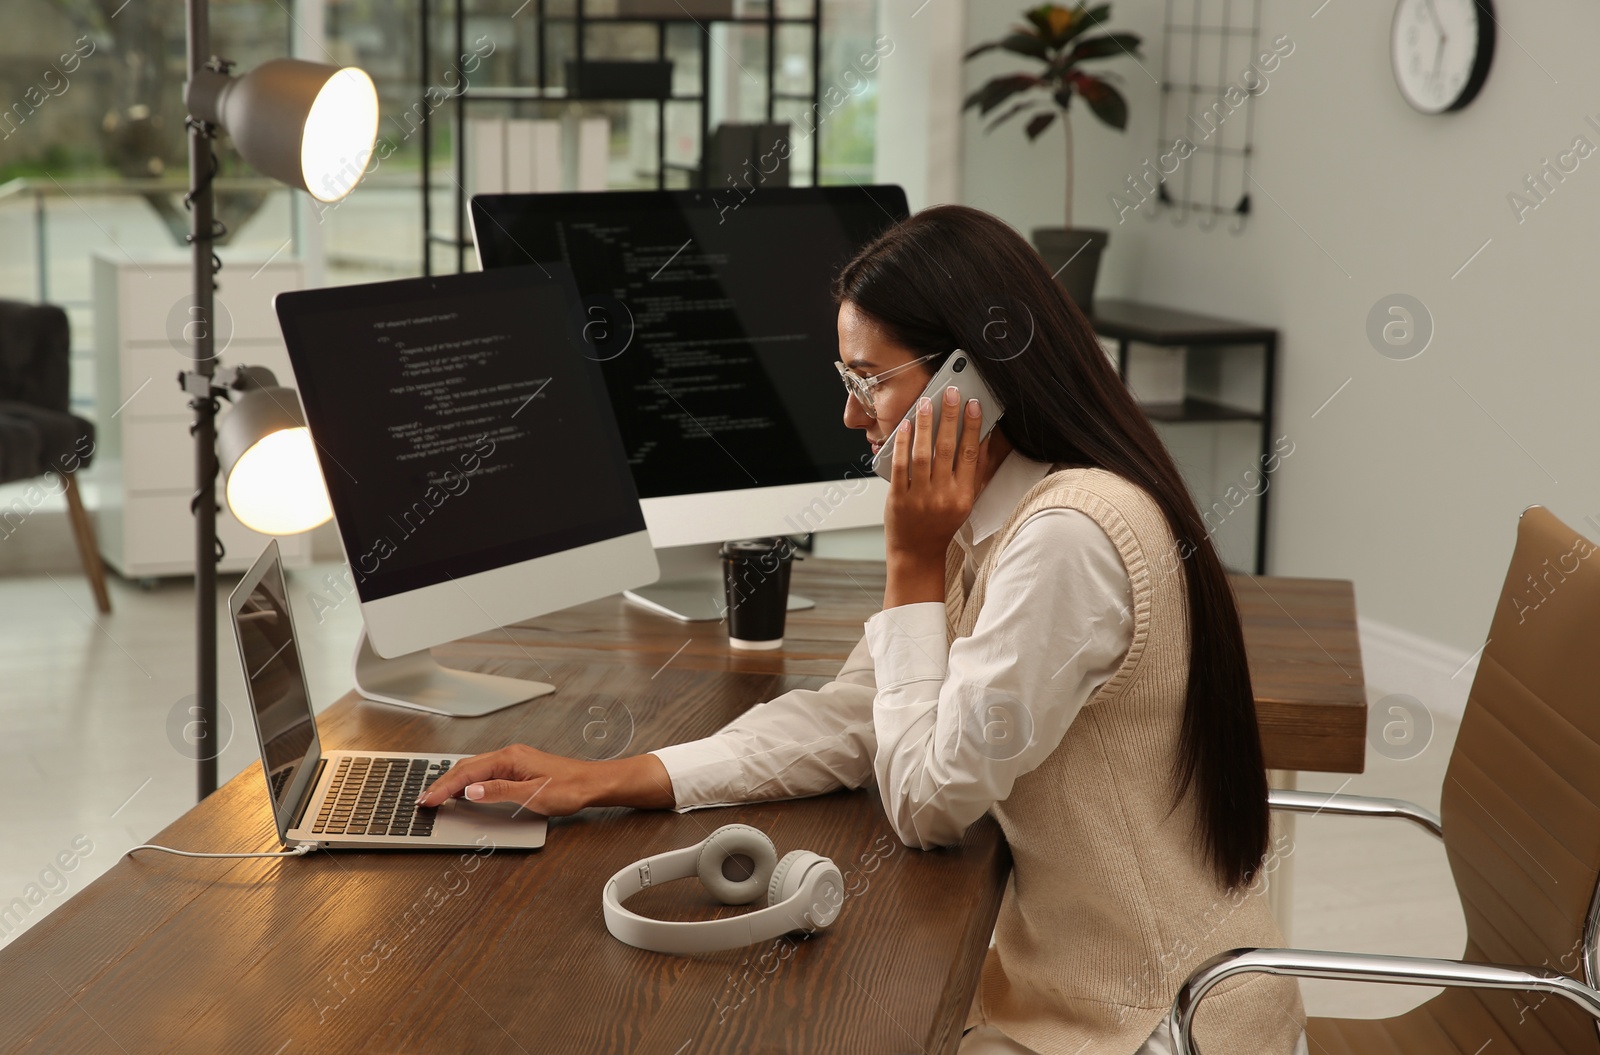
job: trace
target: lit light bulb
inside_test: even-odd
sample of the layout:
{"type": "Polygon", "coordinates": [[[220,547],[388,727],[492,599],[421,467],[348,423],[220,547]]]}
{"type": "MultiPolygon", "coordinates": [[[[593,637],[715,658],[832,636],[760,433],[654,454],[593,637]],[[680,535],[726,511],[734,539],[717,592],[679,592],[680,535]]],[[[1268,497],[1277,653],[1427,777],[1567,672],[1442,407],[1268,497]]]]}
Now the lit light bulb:
{"type": "Polygon", "coordinates": [[[227,504],[241,524],[263,534],[286,535],[307,531],[328,521],[333,515],[316,457],[312,439],[306,427],[294,427],[273,432],[252,445],[236,462],[228,476],[226,486],[227,504]]]}
{"type": "Polygon", "coordinates": [[[363,175],[375,140],[379,117],[379,105],[375,87],[369,76],[358,67],[344,67],[331,76],[319,91],[306,118],[301,145],[301,169],[305,187],[312,196],[323,202],[337,202],[350,192],[363,175]]]}

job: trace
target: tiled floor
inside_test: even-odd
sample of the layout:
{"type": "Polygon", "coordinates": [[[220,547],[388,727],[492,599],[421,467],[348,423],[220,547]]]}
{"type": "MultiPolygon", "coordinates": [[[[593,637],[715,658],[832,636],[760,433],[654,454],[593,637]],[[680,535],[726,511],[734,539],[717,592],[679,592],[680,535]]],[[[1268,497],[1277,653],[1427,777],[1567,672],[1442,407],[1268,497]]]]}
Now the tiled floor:
{"type": "MultiPolygon", "coordinates": [[[[0,917],[0,945],[111,866],[126,848],[148,838],[195,802],[194,763],[177,748],[193,687],[193,593],[189,583],[175,581],[147,590],[113,579],[113,616],[96,617],[82,577],[57,575],[0,580],[0,800],[7,804],[0,826],[0,908],[36,883],[49,896],[19,928],[0,917]],[[53,862],[81,834],[93,845],[71,872],[56,872],[53,862]]],[[[1442,846],[1413,826],[1392,822],[1304,816],[1296,820],[1291,943],[1303,947],[1455,957],[1463,951],[1464,927],[1442,846]]],[[[291,589],[307,672],[319,710],[350,689],[350,655],[360,618],[354,602],[341,603],[322,583],[334,564],[291,572],[291,589]]],[[[1442,722],[1424,753],[1406,762],[1394,762],[1369,751],[1367,772],[1353,778],[1302,774],[1301,788],[1403,797],[1435,809],[1455,728],[1442,722]]],[[[1419,1003],[1429,991],[1337,983],[1304,983],[1309,1013],[1371,1017],[1392,1014],[1419,1003]]],[[[256,759],[255,737],[246,714],[231,635],[218,619],[220,698],[236,723],[218,768],[224,781],[256,759]]],[[[234,579],[223,578],[219,613],[234,579]]],[[[1378,699],[1383,687],[1371,686],[1368,698],[1378,699]]]]}

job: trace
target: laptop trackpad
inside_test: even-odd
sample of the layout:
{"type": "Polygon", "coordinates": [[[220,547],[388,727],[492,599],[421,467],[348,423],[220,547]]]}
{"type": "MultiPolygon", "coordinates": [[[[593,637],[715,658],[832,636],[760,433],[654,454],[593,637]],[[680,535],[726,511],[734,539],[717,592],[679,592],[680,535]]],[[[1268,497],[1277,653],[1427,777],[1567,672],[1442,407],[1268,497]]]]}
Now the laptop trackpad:
{"type": "Polygon", "coordinates": [[[515,803],[481,804],[462,799],[451,799],[439,808],[435,828],[435,839],[449,842],[509,848],[537,848],[544,844],[547,828],[547,818],[515,803]]]}

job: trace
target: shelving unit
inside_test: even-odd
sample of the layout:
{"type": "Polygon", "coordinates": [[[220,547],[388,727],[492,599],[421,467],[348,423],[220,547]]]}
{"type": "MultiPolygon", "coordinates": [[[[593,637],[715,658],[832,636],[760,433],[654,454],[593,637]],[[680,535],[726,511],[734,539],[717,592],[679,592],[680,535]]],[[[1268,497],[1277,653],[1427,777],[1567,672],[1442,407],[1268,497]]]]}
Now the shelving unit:
{"type": "MultiPolygon", "coordinates": [[[[1124,300],[1096,300],[1090,320],[1097,335],[1116,342],[1118,374],[1127,381],[1131,345],[1138,343],[1163,348],[1184,348],[1190,366],[1208,365],[1212,369],[1186,369],[1186,377],[1192,380],[1198,375],[1209,375],[1212,381],[1221,371],[1220,354],[1236,348],[1259,349],[1259,397],[1256,407],[1213,398],[1219,391],[1201,393],[1187,391],[1180,402],[1140,404],[1151,421],[1163,424],[1211,424],[1241,422],[1258,422],[1260,461],[1255,467],[1265,481],[1260,492],[1249,499],[1257,505],[1254,550],[1250,563],[1256,576],[1268,573],[1266,548],[1272,473],[1267,469],[1273,451],[1274,401],[1278,334],[1275,329],[1165,307],[1124,300]]],[[[1213,388],[1242,389],[1249,386],[1249,378],[1242,382],[1213,388]]],[[[1204,514],[1208,504],[1204,494],[1194,495],[1204,514]]]]}
{"type": "MultiPolygon", "coordinates": [[[[457,272],[463,270],[470,243],[464,236],[467,226],[465,129],[468,103],[481,101],[508,103],[568,103],[586,101],[551,83],[548,29],[556,25],[572,25],[574,33],[572,60],[580,64],[585,61],[586,31],[596,25],[654,25],[656,32],[656,59],[666,60],[669,26],[695,24],[704,32],[699,47],[699,93],[642,99],[657,103],[656,138],[656,187],[666,188],[668,171],[687,171],[694,186],[703,185],[704,152],[710,135],[709,106],[712,78],[710,25],[723,24],[765,27],[765,121],[775,122],[777,104],[786,101],[819,107],[822,93],[822,0],[812,0],[810,17],[778,16],[778,0],[767,0],[765,14],[758,17],[694,17],[683,11],[674,15],[593,15],[586,13],[587,0],[572,0],[573,15],[547,14],[548,0],[528,0],[536,26],[535,85],[524,87],[469,88],[454,95],[456,138],[454,185],[455,236],[434,231],[432,137],[431,119],[421,122],[421,171],[423,234],[423,274],[432,274],[432,247],[441,244],[455,248],[457,272]],[[806,95],[777,91],[777,40],[779,28],[789,24],[810,27],[811,93],[806,95]],[[689,102],[698,105],[701,162],[694,165],[667,162],[666,152],[668,104],[689,102]]],[[[429,34],[435,10],[449,0],[419,0],[422,42],[418,92],[424,106],[433,75],[429,34]]],[[[465,54],[467,0],[453,0],[452,16],[454,55],[465,54]]],[[[814,183],[820,171],[820,134],[810,134],[811,174],[814,183]]]]}

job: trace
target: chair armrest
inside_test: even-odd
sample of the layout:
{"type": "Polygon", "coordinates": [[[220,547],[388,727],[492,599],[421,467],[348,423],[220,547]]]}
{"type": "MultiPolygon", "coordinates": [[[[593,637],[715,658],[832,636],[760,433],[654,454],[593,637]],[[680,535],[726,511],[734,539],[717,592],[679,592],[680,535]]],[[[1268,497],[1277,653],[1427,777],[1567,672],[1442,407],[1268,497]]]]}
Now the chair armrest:
{"type": "Polygon", "coordinates": [[[1411,821],[1427,830],[1436,837],[1442,838],[1442,822],[1437,814],[1413,803],[1396,799],[1269,788],[1269,808],[1286,812],[1398,818],[1411,821]]]}
{"type": "Polygon", "coordinates": [[[1554,993],[1570,1000],[1600,1022],[1600,991],[1549,969],[1413,957],[1290,949],[1244,949],[1219,954],[1197,968],[1179,989],[1171,1009],[1170,1034],[1175,1055],[1196,1055],[1190,1032],[1199,1002],[1213,986],[1236,974],[1247,973],[1426,986],[1462,987],[1554,993]]]}

